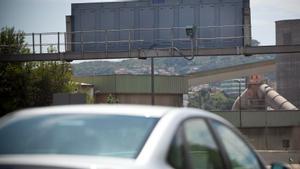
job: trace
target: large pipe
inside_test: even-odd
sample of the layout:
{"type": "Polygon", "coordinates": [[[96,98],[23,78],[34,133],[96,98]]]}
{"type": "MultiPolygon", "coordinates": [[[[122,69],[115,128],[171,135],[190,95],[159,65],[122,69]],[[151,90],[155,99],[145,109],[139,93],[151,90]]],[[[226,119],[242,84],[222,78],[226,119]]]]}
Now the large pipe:
{"type": "Polygon", "coordinates": [[[244,108],[247,107],[246,104],[247,97],[246,94],[248,89],[245,89],[241,94],[235,101],[232,107],[232,110],[235,111],[239,111],[239,110],[244,108]]]}
{"type": "Polygon", "coordinates": [[[258,92],[260,93],[258,94],[265,96],[266,103],[272,107],[273,108],[279,110],[298,110],[298,108],[291,103],[286,99],[278,93],[272,88],[266,84],[262,84],[259,88],[258,92]]]}

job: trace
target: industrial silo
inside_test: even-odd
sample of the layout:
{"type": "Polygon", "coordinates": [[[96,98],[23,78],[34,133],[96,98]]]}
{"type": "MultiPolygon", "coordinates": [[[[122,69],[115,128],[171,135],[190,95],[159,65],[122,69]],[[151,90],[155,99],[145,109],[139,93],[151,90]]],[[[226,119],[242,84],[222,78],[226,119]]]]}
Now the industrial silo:
{"type": "MultiPolygon", "coordinates": [[[[300,53],[295,54],[281,54],[277,55],[276,61],[277,69],[276,75],[277,79],[277,91],[283,96],[297,107],[300,108],[300,53]]],[[[300,44],[300,19],[296,20],[284,20],[276,22],[276,45],[287,45],[300,44]]]]}

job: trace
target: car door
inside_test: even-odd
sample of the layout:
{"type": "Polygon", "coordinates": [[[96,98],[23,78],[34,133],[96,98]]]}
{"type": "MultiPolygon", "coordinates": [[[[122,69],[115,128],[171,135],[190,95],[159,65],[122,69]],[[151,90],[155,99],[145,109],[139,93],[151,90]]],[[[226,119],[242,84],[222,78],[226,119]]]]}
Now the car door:
{"type": "Polygon", "coordinates": [[[211,130],[207,124],[206,120],[199,118],[189,119],[184,121],[178,129],[174,137],[170,147],[167,160],[172,167],[176,169],[221,169],[226,168],[224,164],[224,160],[221,154],[221,152],[213,135],[211,132],[211,130]]]}
{"type": "Polygon", "coordinates": [[[230,167],[230,168],[235,169],[263,169],[265,168],[263,164],[251,147],[240,137],[234,129],[228,126],[227,126],[220,122],[213,120],[212,119],[211,124],[211,125],[216,134],[216,136],[227,155],[230,167]]]}
{"type": "Polygon", "coordinates": [[[186,120],[181,124],[173,138],[168,154],[167,159],[168,163],[175,169],[264,169],[264,167],[251,148],[229,127],[220,122],[199,118],[193,118],[186,120]]]}

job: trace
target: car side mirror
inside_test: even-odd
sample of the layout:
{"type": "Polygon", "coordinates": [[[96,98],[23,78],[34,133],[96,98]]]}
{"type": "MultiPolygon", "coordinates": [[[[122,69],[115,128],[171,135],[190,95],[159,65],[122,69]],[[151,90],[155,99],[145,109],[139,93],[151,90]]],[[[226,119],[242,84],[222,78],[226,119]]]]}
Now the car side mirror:
{"type": "Polygon", "coordinates": [[[272,163],[271,165],[271,169],[289,169],[291,168],[287,165],[283,163],[277,162],[276,163],[272,163]]]}

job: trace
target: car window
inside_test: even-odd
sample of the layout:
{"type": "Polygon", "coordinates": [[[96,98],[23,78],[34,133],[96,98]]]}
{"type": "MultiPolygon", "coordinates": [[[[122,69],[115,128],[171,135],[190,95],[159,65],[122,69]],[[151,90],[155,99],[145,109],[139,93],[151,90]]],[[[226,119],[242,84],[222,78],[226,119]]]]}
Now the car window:
{"type": "Polygon", "coordinates": [[[221,157],[217,146],[215,142],[205,121],[201,119],[192,119],[184,122],[183,126],[175,136],[173,140],[169,155],[169,161],[174,168],[178,169],[182,169],[188,166],[194,169],[219,169],[223,168],[222,163],[221,157]],[[179,133],[183,130],[184,135],[179,133]]]}
{"type": "Polygon", "coordinates": [[[215,142],[205,121],[201,119],[193,119],[186,121],[184,124],[184,130],[188,147],[188,152],[190,159],[192,165],[194,169],[220,169],[222,168],[222,164],[218,148],[215,142]]]}
{"type": "Polygon", "coordinates": [[[218,122],[213,122],[212,124],[214,129],[215,129],[220,139],[220,140],[224,146],[229,158],[232,168],[233,169],[257,169],[261,168],[258,160],[256,156],[242,139],[237,135],[229,128],[222,124],[218,122]]]}
{"type": "Polygon", "coordinates": [[[172,141],[168,155],[167,159],[169,164],[174,168],[177,169],[184,169],[187,164],[185,163],[187,162],[185,159],[184,148],[183,133],[182,126],[181,126],[176,133],[172,141]]]}
{"type": "Polygon", "coordinates": [[[45,115],[37,116],[15,120],[0,127],[0,155],[7,154],[59,154],[82,155],[105,156],[128,158],[136,158],[156,123],[157,123],[158,119],[149,117],[135,116],[88,114],[58,114],[54,115],[45,115]]]}

